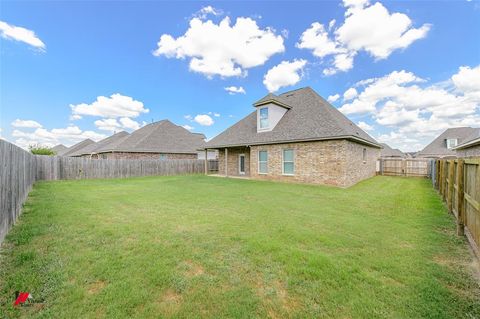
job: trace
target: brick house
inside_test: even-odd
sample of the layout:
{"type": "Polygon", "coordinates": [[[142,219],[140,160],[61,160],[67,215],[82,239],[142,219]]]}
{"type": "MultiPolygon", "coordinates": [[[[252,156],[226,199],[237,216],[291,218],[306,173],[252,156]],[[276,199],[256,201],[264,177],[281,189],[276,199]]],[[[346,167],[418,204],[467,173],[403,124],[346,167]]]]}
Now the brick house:
{"type": "Polygon", "coordinates": [[[96,143],[92,140],[90,139],[86,139],[73,145],[57,155],[62,156],[71,156],[71,154],[75,154],[75,153],[83,148],[87,147],[89,145],[94,144],[96,143]]]}
{"type": "Polygon", "coordinates": [[[462,153],[463,151],[458,152],[456,148],[470,140],[475,136],[479,134],[480,130],[479,128],[465,127],[458,127],[454,128],[450,128],[446,130],[436,138],[422,150],[416,154],[416,158],[455,158],[458,156],[463,156],[462,153]]]}
{"type": "Polygon", "coordinates": [[[333,185],[343,187],[347,187],[375,175],[376,161],[379,157],[381,146],[372,138],[332,106],[312,89],[308,87],[276,95],[270,94],[253,104],[256,110],[217,136],[207,143],[206,150],[219,150],[219,174],[227,176],[243,176],[258,179],[278,180],[333,185]]]}
{"type": "Polygon", "coordinates": [[[193,133],[180,126],[176,125],[168,120],[161,120],[147,125],[129,134],[125,132],[120,132],[94,144],[69,154],[69,156],[79,156],[104,159],[163,159],[167,160],[176,159],[198,159],[198,149],[205,148],[205,135],[198,133],[193,133]]]}
{"type": "Polygon", "coordinates": [[[388,145],[384,143],[380,143],[381,146],[383,147],[381,151],[380,156],[382,158],[399,158],[399,159],[408,157],[407,156],[407,155],[398,149],[394,149],[392,148],[388,145]]]}
{"type": "Polygon", "coordinates": [[[480,128],[467,138],[465,142],[457,146],[455,149],[456,152],[458,157],[480,157],[480,128]]]}

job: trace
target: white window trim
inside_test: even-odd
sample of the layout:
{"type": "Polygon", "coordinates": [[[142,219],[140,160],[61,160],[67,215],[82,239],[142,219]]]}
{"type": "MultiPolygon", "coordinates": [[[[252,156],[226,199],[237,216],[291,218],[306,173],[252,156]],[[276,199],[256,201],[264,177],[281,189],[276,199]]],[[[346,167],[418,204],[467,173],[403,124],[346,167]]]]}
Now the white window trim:
{"type": "Polygon", "coordinates": [[[258,161],[258,174],[261,175],[267,175],[268,173],[268,151],[266,150],[258,150],[258,155],[257,153],[258,161]],[[267,161],[265,162],[267,167],[267,172],[260,172],[260,152],[266,152],[267,154],[267,161]]]}
{"type": "Polygon", "coordinates": [[[269,116],[270,111],[268,106],[264,107],[261,107],[258,112],[258,125],[259,125],[258,129],[259,131],[268,130],[270,129],[270,121],[269,116]],[[267,109],[267,125],[266,127],[262,127],[261,124],[262,120],[261,116],[261,112],[263,109],[267,109]]]}
{"type": "Polygon", "coordinates": [[[294,176],[295,174],[295,150],[291,148],[286,148],[288,149],[282,149],[282,164],[281,162],[282,168],[282,175],[287,176],[294,176]],[[287,150],[291,150],[293,154],[293,162],[292,160],[293,166],[293,173],[285,173],[284,168],[284,162],[285,164],[284,157],[284,151],[289,151],[287,150]]]}
{"type": "Polygon", "coordinates": [[[245,175],[246,173],[246,158],[244,153],[238,155],[238,169],[239,175],[245,175]],[[240,159],[243,155],[244,159],[244,170],[245,171],[241,172],[241,163],[240,159]]]}

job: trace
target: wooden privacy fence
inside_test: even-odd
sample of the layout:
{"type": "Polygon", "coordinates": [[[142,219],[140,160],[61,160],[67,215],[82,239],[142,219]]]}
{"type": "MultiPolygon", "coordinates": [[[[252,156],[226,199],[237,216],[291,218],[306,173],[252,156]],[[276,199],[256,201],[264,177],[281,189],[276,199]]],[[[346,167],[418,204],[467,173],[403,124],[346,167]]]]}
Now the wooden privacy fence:
{"type": "Polygon", "coordinates": [[[377,165],[380,175],[393,176],[425,177],[431,176],[432,160],[428,159],[413,159],[391,158],[382,158],[378,160],[380,165],[377,165]]]}
{"type": "MultiPolygon", "coordinates": [[[[35,181],[40,180],[80,179],[103,178],[121,178],[139,176],[166,175],[197,174],[205,172],[205,160],[158,160],[94,159],[64,157],[36,156],[12,144],[0,139],[0,243],[21,212],[21,208],[29,193],[35,181]]],[[[207,162],[212,171],[216,166],[218,171],[218,164],[207,162]]]]}
{"type": "Polygon", "coordinates": [[[449,211],[455,216],[457,223],[457,231],[458,235],[466,234],[467,237],[476,254],[480,257],[480,252],[479,248],[480,242],[480,158],[474,159],[436,160],[435,169],[436,175],[434,181],[434,185],[446,203],[449,211]]]}
{"type": "Polygon", "coordinates": [[[15,222],[21,210],[21,207],[28,195],[36,178],[36,157],[28,152],[0,139],[0,243],[2,242],[9,229],[15,222]]]}
{"type": "Polygon", "coordinates": [[[37,180],[85,179],[102,178],[121,178],[141,176],[169,175],[192,174],[204,173],[204,160],[185,159],[179,160],[154,160],[150,159],[142,160],[116,159],[95,159],[51,156],[37,156],[37,168],[36,172],[37,180]]]}

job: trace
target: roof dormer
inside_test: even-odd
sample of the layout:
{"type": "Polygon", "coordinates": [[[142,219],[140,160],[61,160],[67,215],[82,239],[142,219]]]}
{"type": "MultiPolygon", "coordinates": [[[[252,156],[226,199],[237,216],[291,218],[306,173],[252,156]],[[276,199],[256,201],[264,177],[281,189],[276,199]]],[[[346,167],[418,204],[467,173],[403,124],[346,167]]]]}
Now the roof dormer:
{"type": "Polygon", "coordinates": [[[274,95],[271,93],[266,96],[260,100],[253,104],[257,110],[257,132],[267,132],[272,131],[284,115],[291,107],[282,101],[280,97],[274,95]]]}

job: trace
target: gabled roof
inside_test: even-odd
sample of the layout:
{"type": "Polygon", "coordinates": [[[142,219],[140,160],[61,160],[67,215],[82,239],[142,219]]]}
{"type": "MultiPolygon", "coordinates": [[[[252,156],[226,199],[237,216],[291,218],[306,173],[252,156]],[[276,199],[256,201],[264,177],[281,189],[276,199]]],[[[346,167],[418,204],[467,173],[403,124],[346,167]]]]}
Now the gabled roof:
{"type": "Polygon", "coordinates": [[[76,152],[87,146],[91,144],[95,144],[95,142],[90,139],[87,139],[75,144],[69,148],[67,148],[69,149],[60,156],[71,156],[71,154],[76,152]]]}
{"type": "Polygon", "coordinates": [[[271,93],[270,93],[264,97],[253,104],[253,106],[257,107],[260,106],[271,103],[273,103],[283,107],[289,109],[292,107],[286,103],[288,103],[288,101],[281,96],[277,96],[271,93]]]}
{"type": "Polygon", "coordinates": [[[450,128],[445,131],[424,148],[423,150],[417,153],[417,157],[440,156],[456,156],[456,152],[455,149],[448,149],[445,140],[448,139],[458,139],[458,145],[465,143],[469,138],[471,136],[476,133],[480,130],[479,128],[463,127],[458,127],[456,128],[450,128]]]}
{"type": "Polygon", "coordinates": [[[407,157],[405,156],[407,155],[398,149],[393,149],[388,145],[384,143],[382,143],[380,144],[384,147],[383,148],[381,151],[381,157],[395,157],[402,158],[407,157]]]}
{"type": "Polygon", "coordinates": [[[168,120],[164,120],[149,124],[135,131],[114,145],[105,147],[97,151],[98,153],[105,152],[138,152],[169,153],[197,154],[197,149],[203,148],[205,144],[205,137],[203,134],[193,133],[180,126],[174,124],[168,120]]]}
{"type": "MultiPolygon", "coordinates": [[[[283,103],[291,107],[284,115],[272,131],[257,133],[257,120],[256,111],[251,113],[241,120],[211,140],[207,144],[207,148],[217,148],[231,146],[254,145],[269,144],[300,141],[308,141],[344,138],[349,139],[379,147],[381,146],[371,137],[315,92],[312,88],[308,87],[287,92],[273,97],[283,103]]],[[[262,99],[254,104],[263,103],[272,99],[272,94],[262,99]]]]}
{"type": "Polygon", "coordinates": [[[129,135],[130,134],[124,131],[121,131],[96,143],[87,145],[87,146],[69,154],[69,156],[77,156],[88,155],[96,153],[105,148],[110,148],[115,146],[129,135]]]}
{"type": "Polygon", "coordinates": [[[463,149],[471,147],[478,145],[480,145],[480,128],[475,131],[469,136],[467,137],[463,143],[458,145],[455,149],[463,149]]]}
{"type": "Polygon", "coordinates": [[[59,144],[55,146],[51,149],[54,153],[55,151],[55,155],[61,156],[62,154],[68,150],[68,148],[62,144],[59,144]]]}

